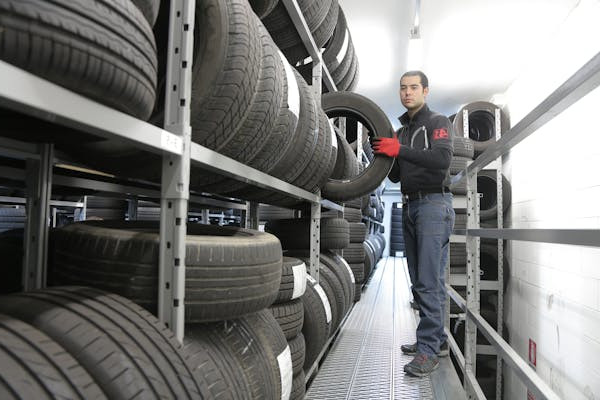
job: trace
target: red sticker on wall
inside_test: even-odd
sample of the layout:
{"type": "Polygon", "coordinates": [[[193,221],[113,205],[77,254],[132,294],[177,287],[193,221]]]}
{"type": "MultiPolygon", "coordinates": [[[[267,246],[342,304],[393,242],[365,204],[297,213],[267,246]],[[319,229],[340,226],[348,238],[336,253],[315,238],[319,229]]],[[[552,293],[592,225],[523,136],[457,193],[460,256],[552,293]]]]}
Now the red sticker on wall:
{"type": "Polygon", "coordinates": [[[435,129],[433,132],[433,139],[436,140],[444,138],[446,139],[450,136],[448,136],[448,132],[446,128],[441,128],[439,129],[435,129]]]}

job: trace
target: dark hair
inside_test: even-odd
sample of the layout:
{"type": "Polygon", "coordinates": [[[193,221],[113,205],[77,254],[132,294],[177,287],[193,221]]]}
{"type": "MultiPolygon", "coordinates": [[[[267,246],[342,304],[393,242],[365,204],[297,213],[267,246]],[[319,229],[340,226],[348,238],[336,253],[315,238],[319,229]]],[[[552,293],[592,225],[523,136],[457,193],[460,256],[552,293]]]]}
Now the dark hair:
{"type": "Polygon", "coordinates": [[[429,87],[428,86],[428,79],[426,75],[421,71],[417,70],[412,70],[414,71],[409,71],[404,73],[401,78],[401,79],[405,77],[406,76],[419,76],[421,81],[422,86],[424,89],[429,87]]]}

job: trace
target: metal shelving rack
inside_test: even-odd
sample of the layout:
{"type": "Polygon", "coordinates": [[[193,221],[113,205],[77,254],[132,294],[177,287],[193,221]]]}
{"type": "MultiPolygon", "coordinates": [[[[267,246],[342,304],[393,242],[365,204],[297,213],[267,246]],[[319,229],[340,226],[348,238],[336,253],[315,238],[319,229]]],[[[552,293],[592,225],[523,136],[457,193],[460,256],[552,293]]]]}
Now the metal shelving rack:
{"type": "MultiPolygon", "coordinates": [[[[179,340],[183,339],[185,272],[185,232],[188,204],[190,200],[205,204],[247,209],[247,225],[256,227],[258,220],[257,204],[241,205],[237,202],[190,196],[189,187],[189,176],[191,164],[196,166],[261,187],[283,193],[311,204],[311,252],[310,273],[318,280],[318,252],[319,224],[321,206],[342,211],[343,207],[321,199],[320,194],[314,194],[240,163],[191,141],[190,108],[192,55],[195,0],[171,0],[167,65],[167,90],[165,102],[165,130],[95,102],[2,61],[0,67],[3,84],[0,88],[0,106],[108,139],[124,141],[143,150],[159,154],[163,157],[162,186],[150,188],[137,184],[126,185],[89,178],[73,177],[51,174],[57,159],[52,144],[36,145],[0,137],[0,156],[28,160],[25,173],[18,168],[0,167],[0,176],[25,180],[27,192],[26,256],[24,278],[27,290],[44,287],[47,246],[47,216],[52,184],[93,189],[105,193],[120,194],[133,199],[143,196],[161,199],[159,280],[159,318],[173,330],[179,340]]],[[[314,61],[313,82],[316,98],[320,101],[322,75],[330,90],[336,89],[295,0],[282,0],[314,61]]]]}
{"type": "MultiPolygon", "coordinates": [[[[600,85],[600,53],[598,53],[504,135],[499,137],[498,115],[496,114],[496,132],[498,140],[453,180],[454,185],[463,179],[467,179],[467,208],[469,215],[466,230],[456,230],[454,234],[466,236],[468,257],[467,263],[467,300],[463,298],[447,283],[447,289],[450,296],[465,313],[467,324],[465,334],[465,354],[463,355],[453,337],[448,333],[449,344],[463,372],[465,388],[469,399],[485,399],[475,377],[475,363],[477,351],[476,337],[478,329],[491,344],[498,357],[498,372],[502,372],[502,365],[509,367],[519,376],[537,399],[559,399],[558,395],[538,376],[507,342],[479,315],[479,292],[481,288],[479,277],[479,238],[497,239],[499,247],[498,293],[502,293],[502,240],[527,241],[600,247],[600,230],[595,229],[506,229],[502,227],[501,157],[523,140],[600,85]],[[498,229],[479,229],[479,198],[477,194],[477,173],[495,160],[501,160],[497,163],[498,191],[498,229]]],[[[499,294],[498,328],[501,333],[502,322],[501,317],[502,298],[499,294]]],[[[497,386],[497,395],[501,389],[497,386]]]]}

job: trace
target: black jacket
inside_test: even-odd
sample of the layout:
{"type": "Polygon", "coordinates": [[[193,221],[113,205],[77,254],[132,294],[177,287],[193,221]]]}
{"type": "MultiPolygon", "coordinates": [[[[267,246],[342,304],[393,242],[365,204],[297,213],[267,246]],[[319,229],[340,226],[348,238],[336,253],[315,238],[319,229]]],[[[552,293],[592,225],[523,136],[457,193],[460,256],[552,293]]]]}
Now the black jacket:
{"type": "Polygon", "coordinates": [[[420,191],[441,189],[449,184],[449,176],[448,169],[450,165],[453,153],[452,140],[453,135],[451,122],[444,115],[434,112],[425,104],[411,119],[406,112],[399,119],[403,126],[397,132],[398,138],[401,144],[399,155],[395,160],[389,176],[390,180],[401,183],[401,189],[404,194],[420,191]]]}

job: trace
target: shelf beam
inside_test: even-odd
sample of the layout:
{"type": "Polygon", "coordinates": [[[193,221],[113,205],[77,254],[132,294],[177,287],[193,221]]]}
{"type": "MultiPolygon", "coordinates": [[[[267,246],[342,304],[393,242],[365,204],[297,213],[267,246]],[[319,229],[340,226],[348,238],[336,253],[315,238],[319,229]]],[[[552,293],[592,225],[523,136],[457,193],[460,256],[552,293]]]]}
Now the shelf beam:
{"type": "Polygon", "coordinates": [[[139,148],[158,153],[182,154],[183,148],[182,140],[178,136],[112,108],[103,105],[5,62],[0,60],[0,76],[2,76],[2,85],[0,85],[0,106],[4,107],[45,120],[110,139],[115,138],[129,142],[139,148]]]}

